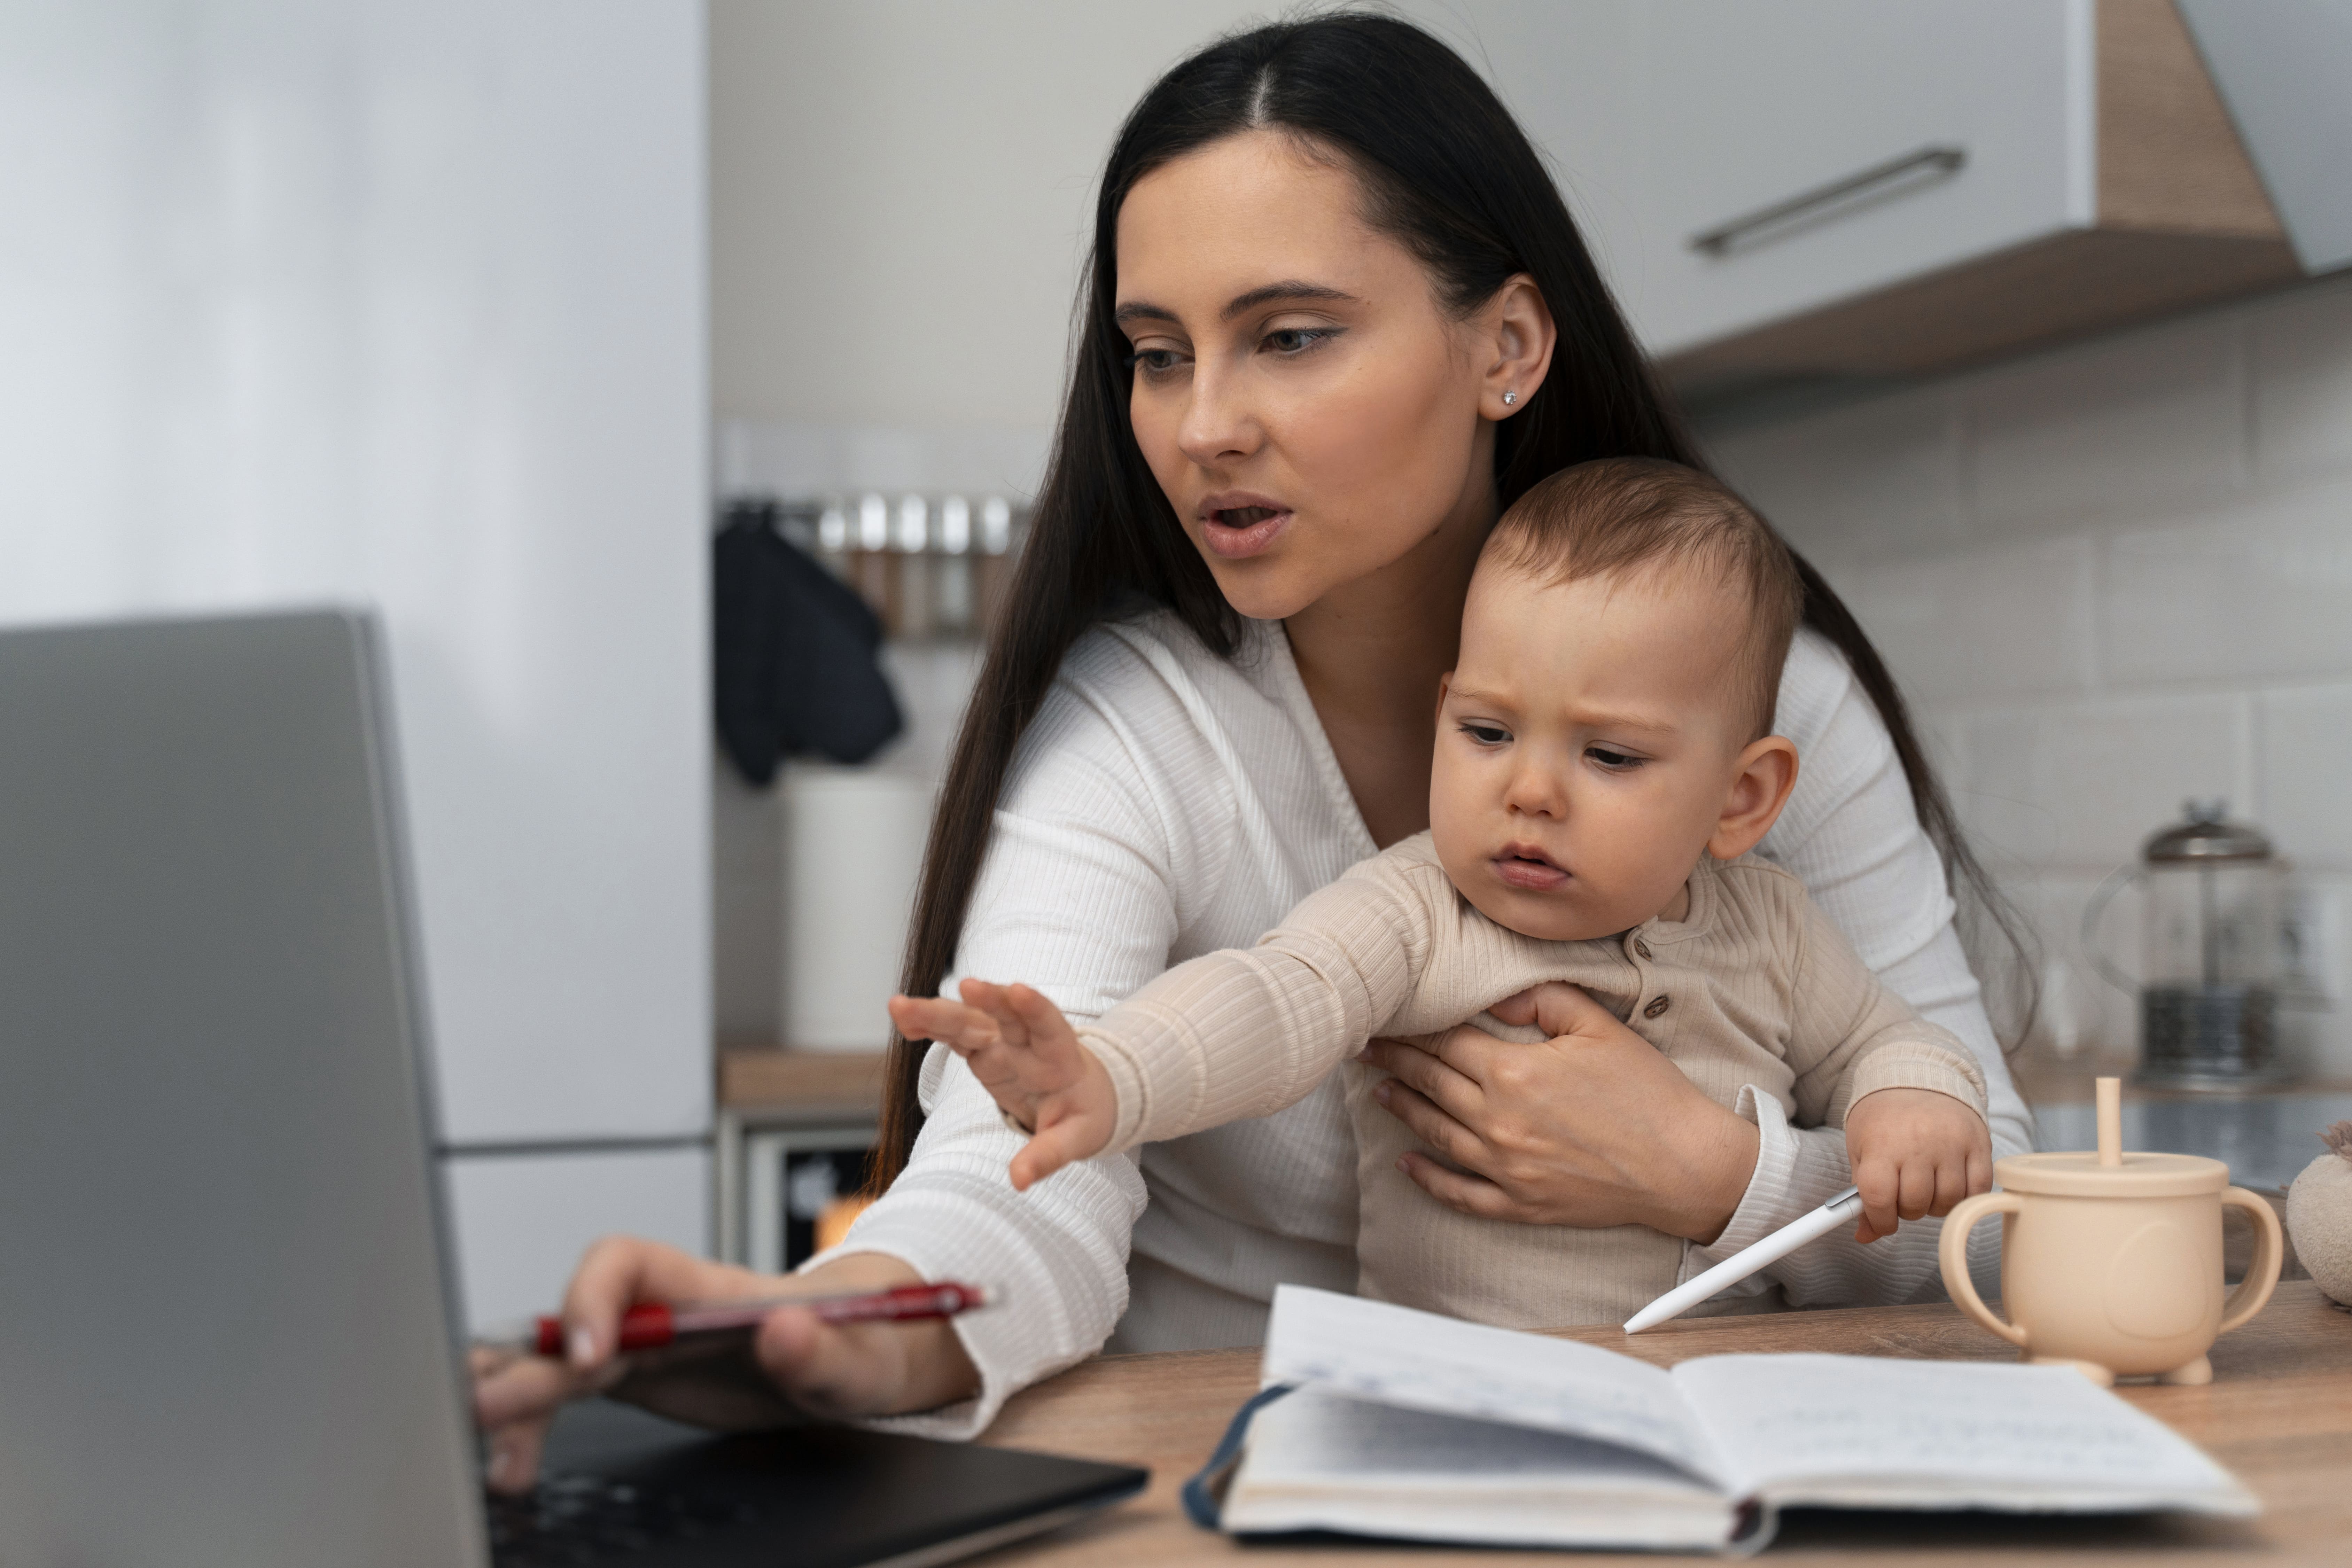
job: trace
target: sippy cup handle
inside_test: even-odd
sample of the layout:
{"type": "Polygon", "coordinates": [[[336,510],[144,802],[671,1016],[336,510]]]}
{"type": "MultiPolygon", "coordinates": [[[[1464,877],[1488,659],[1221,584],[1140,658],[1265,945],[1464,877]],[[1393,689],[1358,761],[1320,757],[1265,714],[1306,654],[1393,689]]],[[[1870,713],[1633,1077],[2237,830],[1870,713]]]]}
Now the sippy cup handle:
{"type": "Polygon", "coordinates": [[[2023,1208],[2021,1195],[2007,1192],[1992,1192],[1969,1197],[1955,1207],[1945,1221],[1939,1240],[1939,1261],[1944,1282],[1952,1300],[1975,1321],[2013,1344],[2023,1347],[2027,1331],[1999,1318],[1984,1302],[1976,1289],[1968,1266],[1967,1251],[1969,1234],[1981,1218],[1995,1213],[2015,1214],[2023,1208]]]}
{"type": "Polygon", "coordinates": [[[2220,1195],[2222,1205],[2244,1210],[2254,1224],[2257,1248],[2242,1280],[2223,1304],[2223,1316],[2216,1333],[2227,1333],[2253,1317],[2269,1301],[2282,1271],[2284,1253],[2282,1231],[2277,1215],[2266,1200],[2248,1189],[2233,1186],[2224,1189],[2220,1195]]]}

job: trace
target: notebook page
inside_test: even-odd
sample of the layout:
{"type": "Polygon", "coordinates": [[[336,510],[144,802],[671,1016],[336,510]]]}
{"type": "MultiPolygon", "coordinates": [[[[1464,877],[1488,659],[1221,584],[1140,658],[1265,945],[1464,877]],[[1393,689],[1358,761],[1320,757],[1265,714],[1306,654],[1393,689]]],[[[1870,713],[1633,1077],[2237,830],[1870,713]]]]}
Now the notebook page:
{"type": "Polygon", "coordinates": [[[1287,1284],[1276,1288],[1261,1381],[1317,1386],[1379,1404],[1568,1434],[1639,1449],[1710,1480],[1723,1473],[1706,1436],[1666,1373],[1626,1356],[1577,1342],[1484,1326],[1377,1301],[1287,1284]]]}
{"type": "Polygon", "coordinates": [[[2253,1512],[2256,1505],[2229,1474],[2169,1428],[2067,1368],[1811,1354],[1711,1356],[1683,1363],[1670,1374],[1709,1428],[1739,1491],[1784,1502],[1935,1506],[1968,1500],[1995,1505],[2080,1509],[2180,1507],[2234,1513],[2253,1512]]]}

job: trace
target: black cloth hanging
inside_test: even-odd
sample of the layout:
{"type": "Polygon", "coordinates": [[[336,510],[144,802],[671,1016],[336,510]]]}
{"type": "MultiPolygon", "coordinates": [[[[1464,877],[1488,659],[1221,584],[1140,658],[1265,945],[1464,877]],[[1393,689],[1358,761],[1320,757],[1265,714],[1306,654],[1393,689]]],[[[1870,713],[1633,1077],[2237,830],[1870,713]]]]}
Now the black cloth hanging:
{"type": "Polygon", "coordinates": [[[729,757],[749,783],[767,786],[785,756],[813,754],[843,763],[863,763],[898,735],[903,727],[902,712],[877,659],[884,626],[863,599],[778,531],[776,503],[754,501],[731,505],[714,545],[714,693],[719,737],[729,757]]]}

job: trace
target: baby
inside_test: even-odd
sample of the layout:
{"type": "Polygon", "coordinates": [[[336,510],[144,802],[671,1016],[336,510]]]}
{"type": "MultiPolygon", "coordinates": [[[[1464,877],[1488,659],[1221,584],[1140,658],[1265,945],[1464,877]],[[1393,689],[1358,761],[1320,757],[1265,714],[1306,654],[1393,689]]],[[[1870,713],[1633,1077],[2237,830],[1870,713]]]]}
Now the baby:
{"type": "MultiPolygon", "coordinates": [[[[962,1000],[893,998],[891,1014],[905,1036],[949,1044],[1030,1139],[1011,1167],[1021,1188],[1075,1161],[1275,1111],[1297,1101],[1376,1037],[1430,1036],[1468,1020],[1530,1046],[1566,1032],[1585,993],[1631,1026],[1719,1104],[1737,1109],[1744,1088],[1774,1096],[1797,1125],[1843,1127],[1857,1181],[1937,1214],[1984,1184],[1985,1085],[1971,1052],[1883,987],[1789,873],[1748,856],[1788,801],[1799,763],[1791,742],[1769,732],[1802,595],[1792,559],[1775,535],[1727,489],[1692,469],[1649,459],[1604,459],[1568,469],[1537,485],[1497,522],[1477,564],[1465,606],[1457,666],[1441,683],[1428,831],[1395,845],[1308,898],[1252,950],[1213,952],[1173,968],[1097,1021],[1073,1026],[1034,989],[964,981],[962,1000]]],[[[1485,1321],[1531,1328],[1620,1320],[1679,1282],[1682,1240],[1637,1224],[1592,1230],[1465,1216],[1419,1193],[1397,1165],[1414,1140],[1376,1098],[1383,1074],[1354,1065],[1345,1089],[1360,1155],[1359,1288],[1364,1294],[1485,1321]]],[[[1893,1201],[1874,1205],[1864,1234],[1894,1229],[1893,1201]]],[[[1701,1312],[1764,1303],[1722,1297],[1701,1312]]]]}

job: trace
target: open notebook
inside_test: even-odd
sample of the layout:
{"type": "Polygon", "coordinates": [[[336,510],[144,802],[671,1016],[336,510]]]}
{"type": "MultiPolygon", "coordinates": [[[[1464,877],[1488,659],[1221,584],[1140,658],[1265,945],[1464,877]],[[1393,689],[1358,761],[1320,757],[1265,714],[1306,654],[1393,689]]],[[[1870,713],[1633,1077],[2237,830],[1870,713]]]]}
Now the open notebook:
{"type": "Polygon", "coordinates": [[[2068,1369],[1815,1354],[1705,1356],[1665,1370],[1591,1345],[1491,1328],[1312,1289],[1282,1286],[1276,1295],[1260,1394],[1186,1500],[1201,1521],[1243,1535],[1320,1530],[1365,1535],[1496,1544],[1754,1550],[1769,1539],[1778,1509],[1791,1506],[2061,1512],[2178,1510],[2250,1516],[2260,1505],[2232,1477],[2166,1426],[2068,1369]]]}

